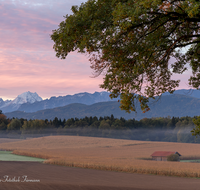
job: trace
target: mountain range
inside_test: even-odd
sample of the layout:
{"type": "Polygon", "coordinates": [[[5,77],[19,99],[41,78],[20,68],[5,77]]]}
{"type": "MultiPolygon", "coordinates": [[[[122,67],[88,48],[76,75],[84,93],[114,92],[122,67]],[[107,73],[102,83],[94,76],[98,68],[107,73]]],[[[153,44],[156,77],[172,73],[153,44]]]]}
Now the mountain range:
{"type": "Polygon", "coordinates": [[[74,117],[81,118],[93,116],[101,117],[114,115],[115,118],[119,118],[122,117],[126,119],[134,119],[139,120],[144,118],[161,117],[169,117],[167,116],[174,117],[191,116],[191,117],[195,116],[200,115],[200,99],[190,97],[183,95],[176,94],[174,95],[166,95],[161,98],[156,100],[150,101],[150,108],[151,110],[143,114],[138,103],[137,108],[137,113],[133,112],[129,113],[123,111],[119,108],[120,104],[118,101],[101,102],[90,105],[83,104],[77,103],[70,104],[62,107],[58,107],[51,109],[46,109],[31,113],[21,112],[23,111],[17,111],[4,114],[10,118],[15,117],[19,118],[34,119],[49,119],[53,120],[56,117],[63,119],[76,118],[74,117]]]}
{"type": "MultiPolygon", "coordinates": [[[[134,119],[139,120],[143,118],[176,116],[175,117],[189,116],[193,116],[200,115],[200,91],[194,90],[193,91],[184,89],[182,90],[178,90],[173,94],[166,93],[161,96],[156,98],[156,100],[151,100],[149,104],[151,109],[151,110],[143,114],[138,103],[137,108],[137,113],[133,112],[129,114],[119,108],[120,104],[117,100],[110,100],[108,92],[96,92],[92,94],[86,92],[73,95],[62,96],[58,97],[52,97],[49,99],[43,100],[35,93],[31,93],[38,98],[29,99],[25,96],[27,93],[18,96],[17,100],[9,101],[4,101],[4,106],[0,108],[6,116],[10,118],[15,117],[19,118],[36,119],[53,119],[56,117],[64,119],[72,118],[82,118],[86,116],[98,116],[96,117],[105,116],[109,116],[112,114],[117,118],[123,117],[126,119],[134,119]],[[9,113],[4,111],[10,109],[8,108],[17,109],[9,113]]],[[[0,98],[0,107],[2,102],[0,98]]]]}
{"type": "Polygon", "coordinates": [[[56,108],[57,107],[65,106],[74,103],[80,103],[88,105],[92,105],[92,104],[100,102],[112,101],[116,101],[119,99],[110,99],[109,94],[111,93],[105,92],[96,92],[92,94],[87,92],[70,95],[56,97],[52,97],[48,99],[43,100],[37,93],[31,93],[29,91],[17,96],[13,101],[6,100],[4,103],[2,99],[0,99],[0,108],[3,112],[4,113],[16,111],[31,112],[35,112],[40,110],[56,108]]]}
{"type": "Polygon", "coordinates": [[[163,96],[168,95],[173,95],[177,94],[184,95],[189,97],[200,98],[200,90],[192,89],[180,89],[182,90],[177,90],[173,92],[175,93],[171,94],[168,92],[162,94],[163,96]]]}

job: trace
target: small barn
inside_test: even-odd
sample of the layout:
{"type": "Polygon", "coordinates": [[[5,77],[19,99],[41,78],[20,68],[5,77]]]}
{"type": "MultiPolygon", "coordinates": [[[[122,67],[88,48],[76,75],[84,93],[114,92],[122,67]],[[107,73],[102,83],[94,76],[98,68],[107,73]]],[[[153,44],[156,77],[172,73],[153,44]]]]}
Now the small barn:
{"type": "Polygon", "coordinates": [[[167,161],[167,157],[172,154],[176,154],[180,157],[181,156],[178,152],[172,151],[174,152],[170,151],[156,151],[150,156],[152,156],[152,160],[161,161],[167,161]]]}

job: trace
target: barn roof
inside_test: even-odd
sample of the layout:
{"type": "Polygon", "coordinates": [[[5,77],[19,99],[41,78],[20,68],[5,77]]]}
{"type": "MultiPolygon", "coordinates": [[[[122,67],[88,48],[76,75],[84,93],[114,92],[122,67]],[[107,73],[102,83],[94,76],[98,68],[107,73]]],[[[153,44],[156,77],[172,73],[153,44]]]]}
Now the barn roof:
{"type": "Polygon", "coordinates": [[[168,156],[172,154],[179,154],[177,155],[181,156],[178,152],[172,151],[156,151],[150,156],[159,156],[164,157],[168,156]]]}

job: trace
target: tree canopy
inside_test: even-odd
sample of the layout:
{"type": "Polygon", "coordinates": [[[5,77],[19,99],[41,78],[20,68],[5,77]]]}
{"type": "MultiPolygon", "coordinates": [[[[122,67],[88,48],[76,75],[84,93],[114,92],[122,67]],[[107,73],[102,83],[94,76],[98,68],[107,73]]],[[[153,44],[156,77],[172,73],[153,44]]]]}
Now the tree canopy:
{"type": "Polygon", "coordinates": [[[193,121],[200,118],[196,117],[177,117],[169,118],[171,117],[148,118],[144,118],[140,120],[131,119],[127,120],[123,117],[119,118],[115,118],[114,115],[101,117],[92,116],[88,117],[86,116],[83,118],[72,118],[65,120],[66,119],[61,120],[56,117],[52,120],[44,119],[46,120],[37,119],[29,120],[21,118],[21,119],[14,118],[10,119],[1,114],[0,117],[0,137],[6,137],[13,138],[13,136],[18,138],[37,137],[42,137],[52,135],[88,136],[99,137],[114,138],[130,140],[155,141],[175,142],[194,143],[200,143],[200,137],[197,137],[196,133],[194,137],[190,132],[193,129],[194,125],[193,121]]]}
{"type": "Polygon", "coordinates": [[[200,23],[200,2],[196,0],[114,0],[89,0],[79,6],[72,6],[73,15],[65,15],[65,20],[60,23],[58,29],[52,31],[51,39],[55,42],[53,47],[56,52],[56,56],[63,59],[71,52],[76,50],[81,53],[85,53],[89,55],[89,59],[91,63],[91,67],[94,71],[94,76],[99,76],[103,71],[104,77],[104,82],[99,86],[111,92],[111,98],[121,97],[120,105],[121,109],[128,111],[136,111],[136,100],[139,100],[141,108],[144,112],[149,110],[148,103],[149,99],[158,96],[167,91],[171,93],[179,86],[180,80],[175,80],[172,78],[173,74],[181,74],[190,68],[192,72],[191,76],[188,80],[188,84],[192,87],[198,89],[200,84],[200,23]],[[171,57],[175,58],[175,63],[168,63],[171,57]],[[187,46],[187,50],[184,54],[180,49],[187,46]]]}

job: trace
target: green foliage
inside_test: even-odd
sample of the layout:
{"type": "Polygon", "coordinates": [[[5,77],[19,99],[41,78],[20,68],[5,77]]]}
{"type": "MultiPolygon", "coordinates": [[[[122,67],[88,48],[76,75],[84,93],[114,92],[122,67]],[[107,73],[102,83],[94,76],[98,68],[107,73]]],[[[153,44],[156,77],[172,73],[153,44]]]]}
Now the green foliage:
{"type": "Polygon", "coordinates": [[[89,126],[92,128],[99,128],[100,122],[101,121],[95,121],[89,126]]]}
{"type": "Polygon", "coordinates": [[[74,118],[70,118],[72,119],[68,119],[65,123],[65,127],[68,128],[68,127],[73,125],[74,121],[74,118]]]}
{"type": "Polygon", "coordinates": [[[18,119],[12,119],[12,121],[8,124],[7,129],[10,130],[19,130],[22,126],[22,124],[20,120],[18,119]]]}
{"type": "Polygon", "coordinates": [[[100,123],[100,124],[99,128],[102,129],[109,129],[110,127],[110,125],[109,122],[110,124],[109,120],[102,120],[100,123]]]}
{"type": "Polygon", "coordinates": [[[90,57],[91,67],[94,71],[94,75],[98,76],[104,71],[105,75],[103,84],[99,85],[103,88],[111,92],[110,98],[115,98],[121,95],[121,108],[129,112],[136,111],[135,100],[139,99],[141,108],[144,112],[149,111],[148,100],[167,91],[171,93],[178,87],[180,81],[172,79],[172,74],[182,74],[189,66],[185,64],[189,63],[192,71],[192,75],[189,80],[189,84],[194,88],[198,88],[200,84],[200,64],[199,66],[200,57],[199,48],[200,36],[199,32],[200,12],[200,2],[195,0],[184,1],[180,0],[173,1],[169,0],[164,1],[158,0],[89,0],[79,6],[72,6],[73,15],[65,15],[65,20],[60,23],[59,28],[53,31],[51,38],[55,43],[53,48],[56,52],[56,56],[65,59],[68,53],[77,50],[81,53],[87,53],[90,57]],[[170,57],[174,57],[177,61],[173,64],[169,64],[170,57]],[[180,48],[189,47],[186,53],[181,53],[180,48]]]}
{"type": "Polygon", "coordinates": [[[179,155],[177,154],[172,154],[167,157],[167,161],[179,161],[179,155]]]}
{"type": "Polygon", "coordinates": [[[33,130],[44,129],[48,126],[47,125],[44,120],[40,120],[36,119],[34,120],[24,121],[24,122],[21,128],[22,131],[29,130],[33,130]]]}
{"type": "Polygon", "coordinates": [[[1,123],[0,124],[0,130],[6,130],[7,129],[7,125],[3,122],[1,123]]]}
{"type": "Polygon", "coordinates": [[[195,129],[194,127],[191,131],[193,133],[191,134],[195,136],[200,135],[200,116],[197,117],[192,120],[195,125],[195,129]]]}

